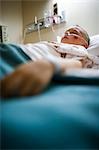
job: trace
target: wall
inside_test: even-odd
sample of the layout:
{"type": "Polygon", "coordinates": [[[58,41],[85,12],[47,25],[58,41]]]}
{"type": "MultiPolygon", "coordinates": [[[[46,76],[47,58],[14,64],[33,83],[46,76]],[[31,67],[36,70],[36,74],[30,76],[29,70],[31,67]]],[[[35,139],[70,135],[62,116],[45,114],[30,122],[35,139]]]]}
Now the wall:
{"type": "Polygon", "coordinates": [[[2,17],[1,6],[1,0],[0,2],[0,26],[2,23],[2,17]]]}
{"type": "Polygon", "coordinates": [[[19,0],[13,0],[15,1],[10,0],[6,1],[8,0],[5,0],[1,2],[2,19],[2,23],[3,25],[7,25],[8,26],[8,30],[9,42],[14,43],[21,43],[22,41],[22,37],[23,23],[22,14],[21,1],[19,0]]]}
{"type": "Polygon", "coordinates": [[[68,0],[70,1],[65,1],[64,4],[66,8],[67,12],[67,25],[69,26],[73,24],[78,24],[85,28],[88,31],[89,35],[99,34],[99,1],[97,0],[68,0]]]}
{"type": "MultiPolygon", "coordinates": [[[[61,0],[55,0],[58,1],[60,6],[61,4],[64,10],[65,8],[66,12],[66,24],[62,24],[60,25],[54,26],[55,30],[54,34],[51,29],[52,28],[41,30],[41,36],[42,40],[56,40],[56,35],[62,36],[65,29],[72,25],[77,24],[78,24],[85,28],[88,32],[90,36],[95,34],[99,34],[99,1],[97,0],[61,0]]],[[[52,7],[52,0],[46,1],[42,0],[42,1],[37,0],[39,1],[23,1],[22,5],[23,9],[23,23],[24,27],[28,24],[35,20],[34,18],[35,14],[38,18],[42,18],[44,16],[44,12],[51,9],[52,7]]],[[[36,42],[39,40],[37,32],[32,32],[32,33],[27,35],[25,41],[25,43],[30,42],[36,42]]]]}

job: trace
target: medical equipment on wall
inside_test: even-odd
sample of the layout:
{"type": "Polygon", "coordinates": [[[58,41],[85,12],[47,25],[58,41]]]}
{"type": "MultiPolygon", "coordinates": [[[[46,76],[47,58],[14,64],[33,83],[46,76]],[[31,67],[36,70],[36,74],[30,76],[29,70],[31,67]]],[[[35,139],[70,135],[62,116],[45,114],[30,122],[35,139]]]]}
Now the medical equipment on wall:
{"type": "Polygon", "coordinates": [[[50,11],[52,10],[49,10],[43,13],[45,14],[43,15],[44,17],[40,19],[36,18],[38,17],[36,16],[35,15],[34,22],[31,23],[26,26],[24,30],[24,36],[23,40],[24,38],[23,42],[25,39],[26,35],[32,32],[38,31],[39,42],[40,40],[41,42],[41,34],[40,30],[44,29],[45,28],[51,28],[52,31],[55,35],[55,32],[54,25],[58,25],[62,23],[66,22],[65,17],[65,11],[63,10],[59,11],[60,13],[58,14],[58,5],[56,2],[53,6],[53,12],[50,11]]]}
{"type": "Polygon", "coordinates": [[[4,43],[8,42],[8,28],[9,27],[5,26],[0,25],[0,43],[4,43]]]}
{"type": "Polygon", "coordinates": [[[40,27],[42,24],[40,23],[38,23],[38,33],[39,41],[41,41],[41,38],[40,27]]]}

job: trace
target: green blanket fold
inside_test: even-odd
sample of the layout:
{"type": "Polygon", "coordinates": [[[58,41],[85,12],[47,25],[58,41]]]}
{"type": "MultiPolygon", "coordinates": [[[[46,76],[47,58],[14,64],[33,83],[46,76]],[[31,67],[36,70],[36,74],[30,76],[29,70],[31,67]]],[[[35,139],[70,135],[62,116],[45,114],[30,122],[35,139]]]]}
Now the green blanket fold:
{"type": "Polygon", "coordinates": [[[12,72],[17,66],[23,63],[25,63],[29,60],[31,59],[21,50],[21,49],[18,45],[10,44],[0,44],[0,58],[1,56],[0,61],[0,78],[1,78],[7,74],[12,72]]]}

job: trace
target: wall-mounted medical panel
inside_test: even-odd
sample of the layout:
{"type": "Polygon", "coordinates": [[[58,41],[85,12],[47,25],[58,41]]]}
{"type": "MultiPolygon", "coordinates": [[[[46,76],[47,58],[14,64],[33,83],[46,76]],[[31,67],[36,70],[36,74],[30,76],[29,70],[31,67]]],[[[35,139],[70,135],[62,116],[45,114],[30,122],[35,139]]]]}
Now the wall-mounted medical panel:
{"type": "Polygon", "coordinates": [[[5,26],[0,25],[0,43],[4,43],[8,42],[8,28],[9,27],[5,26]]]}
{"type": "Polygon", "coordinates": [[[46,18],[38,19],[36,23],[34,22],[27,25],[24,30],[25,30],[26,34],[36,31],[39,29],[42,30],[40,29],[48,28],[54,25],[58,25],[58,24],[66,22],[64,18],[64,13],[63,11],[62,16],[57,15],[49,16],[44,17],[46,18]]]}

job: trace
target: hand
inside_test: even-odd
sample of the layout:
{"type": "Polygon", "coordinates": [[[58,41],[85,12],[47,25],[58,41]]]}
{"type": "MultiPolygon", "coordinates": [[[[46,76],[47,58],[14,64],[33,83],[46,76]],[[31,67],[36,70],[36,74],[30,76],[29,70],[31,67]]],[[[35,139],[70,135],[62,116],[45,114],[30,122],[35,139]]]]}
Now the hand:
{"type": "MultiPolygon", "coordinates": [[[[47,87],[50,82],[55,70],[55,67],[53,63],[49,62],[46,60],[37,60],[39,61],[32,62],[32,61],[27,64],[22,65],[16,69],[13,73],[7,76],[3,79],[0,81],[1,87],[1,96],[4,97],[20,96],[24,96],[33,95],[37,94],[41,92],[47,87]]],[[[57,58],[58,60],[58,62],[61,68],[61,72],[67,71],[66,70],[66,69],[75,68],[81,68],[81,63],[79,61],[75,60],[71,60],[59,58],[57,58]]]]}
{"type": "Polygon", "coordinates": [[[1,96],[4,97],[20,96],[33,95],[37,94],[44,90],[49,83],[53,75],[54,71],[54,65],[45,60],[39,60],[35,62],[32,62],[32,61],[27,64],[24,64],[17,68],[14,72],[3,79],[1,81],[1,96]]]}

